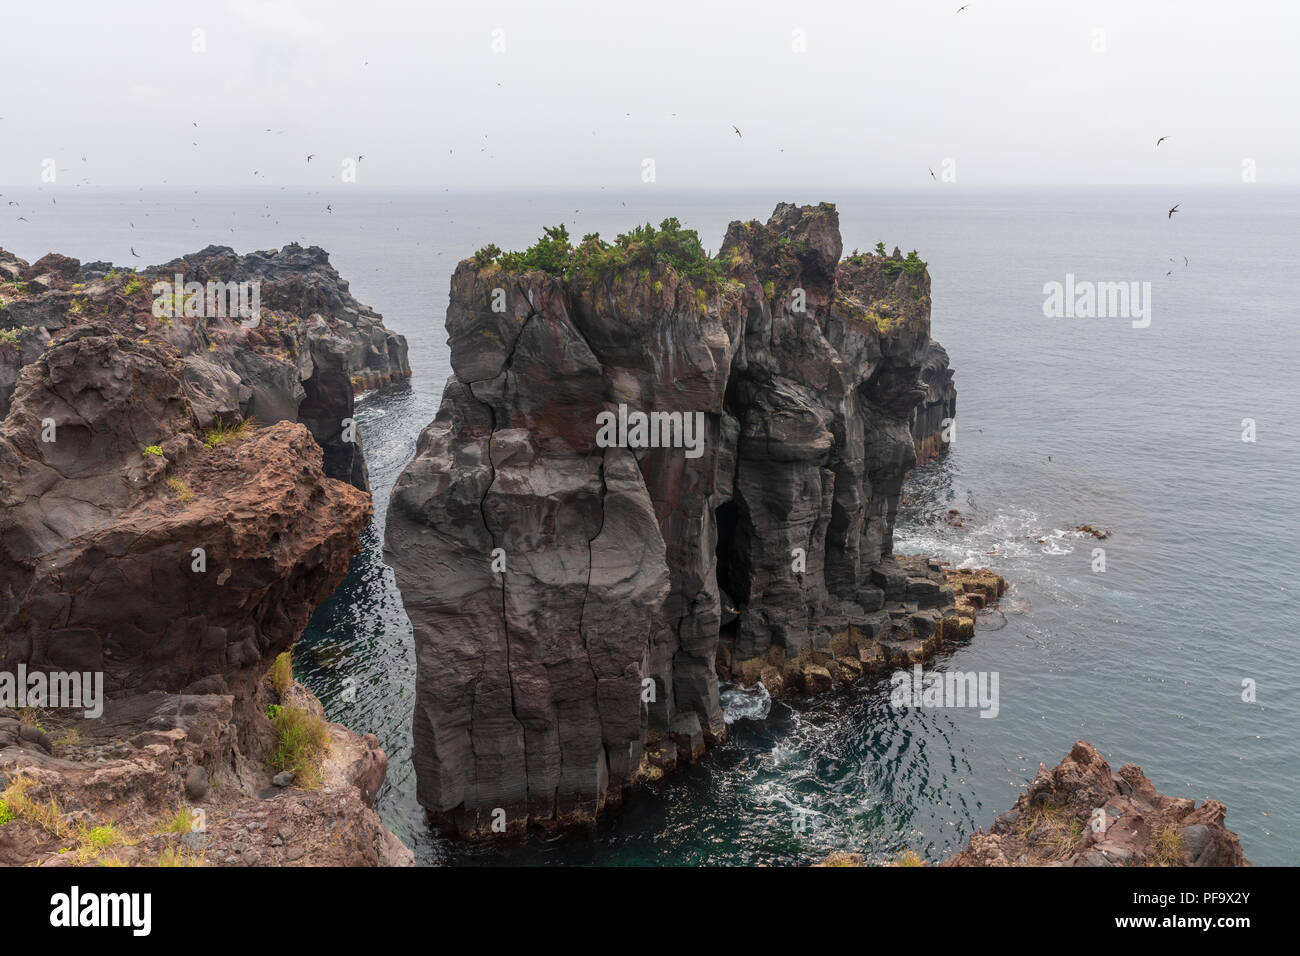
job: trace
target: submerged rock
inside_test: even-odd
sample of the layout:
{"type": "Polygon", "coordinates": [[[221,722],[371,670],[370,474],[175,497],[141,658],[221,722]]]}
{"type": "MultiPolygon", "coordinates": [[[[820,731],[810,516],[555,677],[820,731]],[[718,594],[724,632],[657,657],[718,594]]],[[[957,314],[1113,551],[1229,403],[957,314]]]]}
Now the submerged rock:
{"type": "Polygon", "coordinates": [[[944,590],[941,569],[893,560],[893,530],[903,478],[940,418],[954,409],[945,357],[929,339],[929,275],[916,256],[842,256],[836,207],[780,204],[768,222],[733,222],[713,263],[691,259],[695,237],[666,220],[657,246],[654,230],[638,230],[611,247],[589,237],[575,253],[557,230],[533,259],[489,248],[458,264],[446,316],[454,376],[391,497],[385,547],[415,631],[418,666],[413,741],[419,800],[435,820],[465,834],[591,820],[639,776],[651,776],[726,734],[718,679],[763,683],[771,694],[818,691],[863,674],[859,651],[843,635],[865,633],[881,660],[917,658],[961,629],[953,589],[944,590]]]}

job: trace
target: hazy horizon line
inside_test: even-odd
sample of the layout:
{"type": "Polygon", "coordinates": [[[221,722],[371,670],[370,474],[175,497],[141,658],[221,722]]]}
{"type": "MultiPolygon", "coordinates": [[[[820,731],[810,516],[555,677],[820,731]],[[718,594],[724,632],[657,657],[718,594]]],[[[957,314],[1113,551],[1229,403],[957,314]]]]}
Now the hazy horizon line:
{"type": "MultiPolygon", "coordinates": [[[[376,185],[357,183],[160,183],[115,183],[83,184],[15,183],[0,183],[0,189],[74,190],[117,189],[178,189],[217,188],[262,190],[299,189],[315,191],[329,190],[352,191],[419,190],[481,193],[486,192],[607,192],[620,195],[639,192],[716,192],[737,193],[810,188],[797,184],[776,184],[740,186],[734,184],[665,186],[656,184],[653,188],[630,186],[623,190],[565,184],[448,185],[420,183],[376,185]]],[[[940,184],[820,184],[815,188],[827,190],[863,190],[886,191],[917,190],[989,190],[1022,191],[1072,189],[1085,190],[1159,189],[1165,190],[1214,188],[1228,190],[1244,187],[1252,189],[1300,188],[1300,181],[1293,182],[1251,183],[1199,182],[1191,183],[1031,183],[1009,184],[988,183],[940,184]]]]}

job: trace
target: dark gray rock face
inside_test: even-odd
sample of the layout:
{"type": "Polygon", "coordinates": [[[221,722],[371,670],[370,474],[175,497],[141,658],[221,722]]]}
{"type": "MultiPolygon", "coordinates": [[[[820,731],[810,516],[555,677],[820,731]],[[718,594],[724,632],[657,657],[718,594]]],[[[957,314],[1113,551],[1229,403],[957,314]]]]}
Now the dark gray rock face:
{"type": "Polygon", "coordinates": [[[921,383],[925,391],[924,399],[917,409],[911,425],[918,461],[925,461],[939,456],[947,450],[949,443],[944,436],[946,424],[956,419],[956,391],[946,349],[932,340],[927,349],[921,370],[921,383]]]}
{"type": "Polygon", "coordinates": [[[250,417],[263,423],[295,420],[306,425],[325,452],[325,473],[367,491],[369,483],[359,434],[345,434],[345,421],[352,418],[354,394],[410,375],[405,338],[385,328],[380,315],[356,301],[322,249],[291,244],[280,249],[239,255],[228,247],[214,246],[135,274],[103,262],[83,264],[53,253],[30,265],[0,249],[0,291],[0,332],[8,330],[9,343],[0,337],[0,419],[6,414],[21,368],[37,359],[50,338],[68,327],[104,320],[127,336],[168,344],[183,355],[185,388],[201,429],[250,417]],[[173,282],[179,274],[185,283],[259,282],[262,313],[258,326],[247,329],[236,316],[194,316],[164,320],[152,314],[154,282],[173,282]]]}
{"type": "Polygon", "coordinates": [[[418,658],[414,756],[420,801],[435,819],[465,834],[592,819],[668,752],[693,756],[726,733],[718,694],[721,661],[801,657],[848,601],[860,615],[885,604],[872,569],[899,576],[897,600],[907,597],[908,576],[889,560],[901,483],[916,459],[912,420],[928,393],[921,376],[929,355],[929,274],[894,255],[843,259],[835,207],[781,204],[767,222],[732,222],[719,255],[727,271],[721,281],[696,284],[665,264],[562,279],[464,260],[453,275],[447,321],[453,371],[438,412],[392,492],[385,548],[414,627],[418,658]],[[620,448],[598,440],[603,415],[681,414],[680,442],[640,443],[631,430],[620,448]],[[685,424],[700,413],[703,449],[687,447],[685,424]]]}

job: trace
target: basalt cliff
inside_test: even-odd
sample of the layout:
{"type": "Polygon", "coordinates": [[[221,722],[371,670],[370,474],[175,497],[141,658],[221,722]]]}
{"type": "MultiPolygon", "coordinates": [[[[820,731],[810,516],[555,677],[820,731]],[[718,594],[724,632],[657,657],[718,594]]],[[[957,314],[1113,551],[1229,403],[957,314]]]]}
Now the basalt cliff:
{"type": "Polygon", "coordinates": [[[418,665],[413,744],[420,801],[435,822],[464,835],[590,821],[637,780],[694,758],[725,733],[719,683],[763,683],[776,696],[822,691],[878,667],[921,660],[942,641],[971,636],[976,611],[1005,587],[996,575],[951,573],[935,562],[893,555],[893,529],[903,479],[918,458],[939,453],[956,401],[946,353],[930,339],[930,279],[916,254],[843,254],[837,211],[827,205],[779,205],[768,221],[732,222],[717,256],[700,262],[697,237],[672,220],[605,242],[591,235],[575,248],[558,228],[523,255],[488,247],[455,269],[447,317],[452,369],[438,412],[392,491],[385,549],[414,628],[418,665]]]}
{"type": "Polygon", "coordinates": [[[292,247],[243,257],[218,246],[141,273],[49,255],[32,265],[0,251],[0,670],[103,676],[102,715],[37,698],[0,705],[0,799],[12,821],[0,828],[0,862],[85,862],[104,849],[117,861],[410,863],[410,854],[380,822],[372,807],[387,765],[377,740],[325,722],[318,703],[291,680],[285,656],[315,608],[344,577],[371,510],[361,445],[346,440],[356,389],[408,374],[404,341],[353,299],[321,250],[292,247]],[[171,315],[158,315],[156,283],[179,275],[188,282],[257,281],[261,288],[261,314],[245,319],[184,309],[184,288],[171,315]],[[273,786],[275,753],[285,762],[285,719],[317,735],[311,759],[273,786]],[[279,658],[277,680],[266,678],[279,658]]]}

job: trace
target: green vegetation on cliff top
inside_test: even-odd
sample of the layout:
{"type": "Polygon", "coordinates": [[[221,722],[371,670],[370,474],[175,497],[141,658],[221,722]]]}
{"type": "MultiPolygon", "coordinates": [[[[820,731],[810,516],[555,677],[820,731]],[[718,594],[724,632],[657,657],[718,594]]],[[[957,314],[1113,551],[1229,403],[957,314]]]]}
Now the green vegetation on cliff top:
{"type": "MultiPolygon", "coordinates": [[[[882,269],[887,276],[894,277],[903,272],[914,278],[919,278],[924,275],[928,265],[925,261],[921,260],[916,250],[912,250],[901,260],[890,257],[886,251],[883,242],[877,242],[874,252],[874,256],[882,260],[882,269]]],[[[860,254],[855,250],[854,254],[847,257],[849,262],[858,266],[867,266],[872,260],[872,256],[860,254]]]]}
{"type": "Polygon", "coordinates": [[[582,275],[599,279],[611,274],[622,274],[629,270],[647,271],[659,265],[670,266],[680,275],[697,283],[716,283],[724,277],[725,263],[710,257],[703,247],[695,230],[684,229],[674,216],[662,221],[658,229],[648,223],[618,236],[613,243],[604,242],[596,233],[586,235],[577,246],[572,245],[564,224],[546,228],[536,243],[521,252],[503,252],[495,245],[486,246],[475,254],[474,258],[480,269],[495,262],[511,272],[539,271],[568,280],[582,275]]]}

